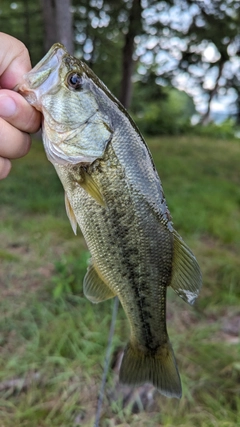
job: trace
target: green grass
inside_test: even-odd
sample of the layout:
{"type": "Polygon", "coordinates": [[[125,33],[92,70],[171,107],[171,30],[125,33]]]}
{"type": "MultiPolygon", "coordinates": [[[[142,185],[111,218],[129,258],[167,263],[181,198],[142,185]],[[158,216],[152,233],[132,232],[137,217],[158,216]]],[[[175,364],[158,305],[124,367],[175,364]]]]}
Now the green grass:
{"type": "MultiPolygon", "coordinates": [[[[101,378],[111,316],[112,301],[108,301],[99,305],[93,305],[83,297],[82,282],[87,266],[89,254],[80,232],[74,236],[65,213],[63,190],[53,168],[46,159],[40,142],[35,142],[28,156],[15,162],[10,177],[0,183],[0,290],[0,425],[6,427],[61,427],[92,426],[96,408],[96,401],[101,378]]],[[[207,427],[234,427],[240,425],[240,310],[240,273],[239,264],[240,242],[240,179],[239,170],[240,144],[235,141],[221,141],[195,137],[165,138],[148,139],[149,145],[161,178],[175,227],[197,255],[203,274],[203,289],[195,307],[189,307],[170,290],[168,294],[168,329],[178,362],[183,385],[183,397],[179,402],[154,394],[153,404],[144,411],[141,396],[136,397],[124,408],[115,371],[110,370],[101,422],[102,427],[122,426],[207,427]]],[[[120,308],[113,345],[114,352],[123,347],[128,338],[128,325],[122,309],[120,308]]]]}

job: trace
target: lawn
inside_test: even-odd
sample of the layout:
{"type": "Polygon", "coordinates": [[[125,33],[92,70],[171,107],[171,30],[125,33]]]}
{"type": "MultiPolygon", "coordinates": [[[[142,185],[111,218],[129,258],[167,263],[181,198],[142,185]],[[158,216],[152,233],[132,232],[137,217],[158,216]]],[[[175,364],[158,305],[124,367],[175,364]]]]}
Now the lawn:
{"type": "MultiPolygon", "coordinates": [[[[26,158],[14,162],[11,176],[0,183],[0,368],[0,427],[62,427],[93,426],[111,318],[112,300],[94,306],[83,297],[82,282],[86,270],[89,254],[80,232],[75,237],[65,213],[63,190],[52,166],[46,159],[41,142],[34,141],[32,149],[26,158]]],[[[168,330],[176,356],[183,384],[183,396],[180,401],[163,397],[151,387],[132,390],[121,387],[118,383],[118,357],[128,338],[128,326],[123,310],[119,310],[112,348],[112,364],[108,379],[101,421],[103,427],[123,426],[210,427],[234,427],[240,424],[240,270],[239,265],[240,243],[240,177],[239,173],[240,143],[234,140],[224,141],[195,137],[161,137],[147,139],[162,182],[175,227],[196,255],[203,273],[203,287],[195,307],[188,306],[169,289],[168,296],[168,330]]]]}

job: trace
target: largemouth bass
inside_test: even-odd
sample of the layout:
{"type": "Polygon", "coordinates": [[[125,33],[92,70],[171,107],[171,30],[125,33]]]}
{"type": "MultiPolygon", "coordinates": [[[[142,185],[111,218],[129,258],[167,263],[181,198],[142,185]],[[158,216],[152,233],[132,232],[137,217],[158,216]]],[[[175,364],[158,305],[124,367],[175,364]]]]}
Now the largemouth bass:
{"type": "Polygon", "coordinates": [[[70,55],[61,44],[55,44],[46,55],[24,78],[24,83],[20,84],[17,89],[34,107],[43,113],[43,140],[47,157],[54,166],[65,190],[66,211],[75,234],[79,224],[91,254],[91,261],[84,279],[84,294],[91,301],[96,303],[118,296],[130,324],[130,339],[125,350],[120,371],[120,382],[135,386],[150,381],[164,396],[181,397],[181,383],[174,354],[169,340],[166,325],[166,287],[171,286],[179,296],[191,305],[198,295],[201,285],[201,274],[196,258],[173,227],[160,180],[148,148],[135,124],[124,108],[86,64],[70,55]]]}

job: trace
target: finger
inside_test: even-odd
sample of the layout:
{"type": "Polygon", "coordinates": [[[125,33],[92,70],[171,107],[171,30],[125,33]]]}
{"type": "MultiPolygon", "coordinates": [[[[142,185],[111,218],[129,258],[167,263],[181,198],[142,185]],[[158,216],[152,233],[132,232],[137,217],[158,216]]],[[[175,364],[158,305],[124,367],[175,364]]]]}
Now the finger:
{"type": "Polygon", "coordinates": [[[24,132],[20,131],[10,124],[4,120],[0,118],[0,156],[10,159],[18,158],[24,156],[29,151],[31,143],[30,135],[24,132]]]}
{"type": "Polygon", "coordinates": [[[28,51],[25,45],[21,42],[13,37],[3,33],[0,33],[1,44],[0,55],[0,83],[1,87],[10,89],[14,88],[17,84],[21,82],[23,74],[27,73],[31,68],[31,64],[28,51]]]}
{"type": "Polygon", "coordinates": [[[4,158],[0,157],[0,179],[2,179],[6,178],[9,173],[11,169],[11,163],[9,159],[4,158]]]}
{"type": "Polygon", "coordinates": [[[15,92],[7,90],[0,90],[0,116],[6,120],[15,127],[25,132],[32,133],[37,131],[40,127],[41,118],[41,114],[34,108],[19,94],[15,92]]]}

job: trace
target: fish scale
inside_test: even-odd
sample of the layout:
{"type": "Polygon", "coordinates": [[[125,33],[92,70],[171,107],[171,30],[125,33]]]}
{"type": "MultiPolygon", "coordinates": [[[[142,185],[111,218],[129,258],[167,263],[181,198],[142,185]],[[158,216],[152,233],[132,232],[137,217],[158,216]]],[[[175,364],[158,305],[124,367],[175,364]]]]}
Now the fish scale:
{"type": "Polygon", "coordinates": [[[124,108],[86,64],[69,55],[62,45],[56,43],[41,61],[24,78],[24,83],[18,86],[17,90],[26,98],[28,102],[43,113],[43,141],[47,157],[52,162],[64,187],[66,211],[75,234],[79,224],[91,254],[91,261],[84,279],[83,288],[85,296],[92,302],[97,303],[118,296],[130,324],[130,339],[125,349],[120,372],[120,382],[135,386],[150,381],[164,396],[181,398],[181,383],[174,354],[167,334],[166,317],[166,295],[168,286],[172,287],[178,295],[191,305],[198,296],[202,281],[200,269],[194,255],[173,227],[162,186],[149,150],[137,127],[124,108]]]}

